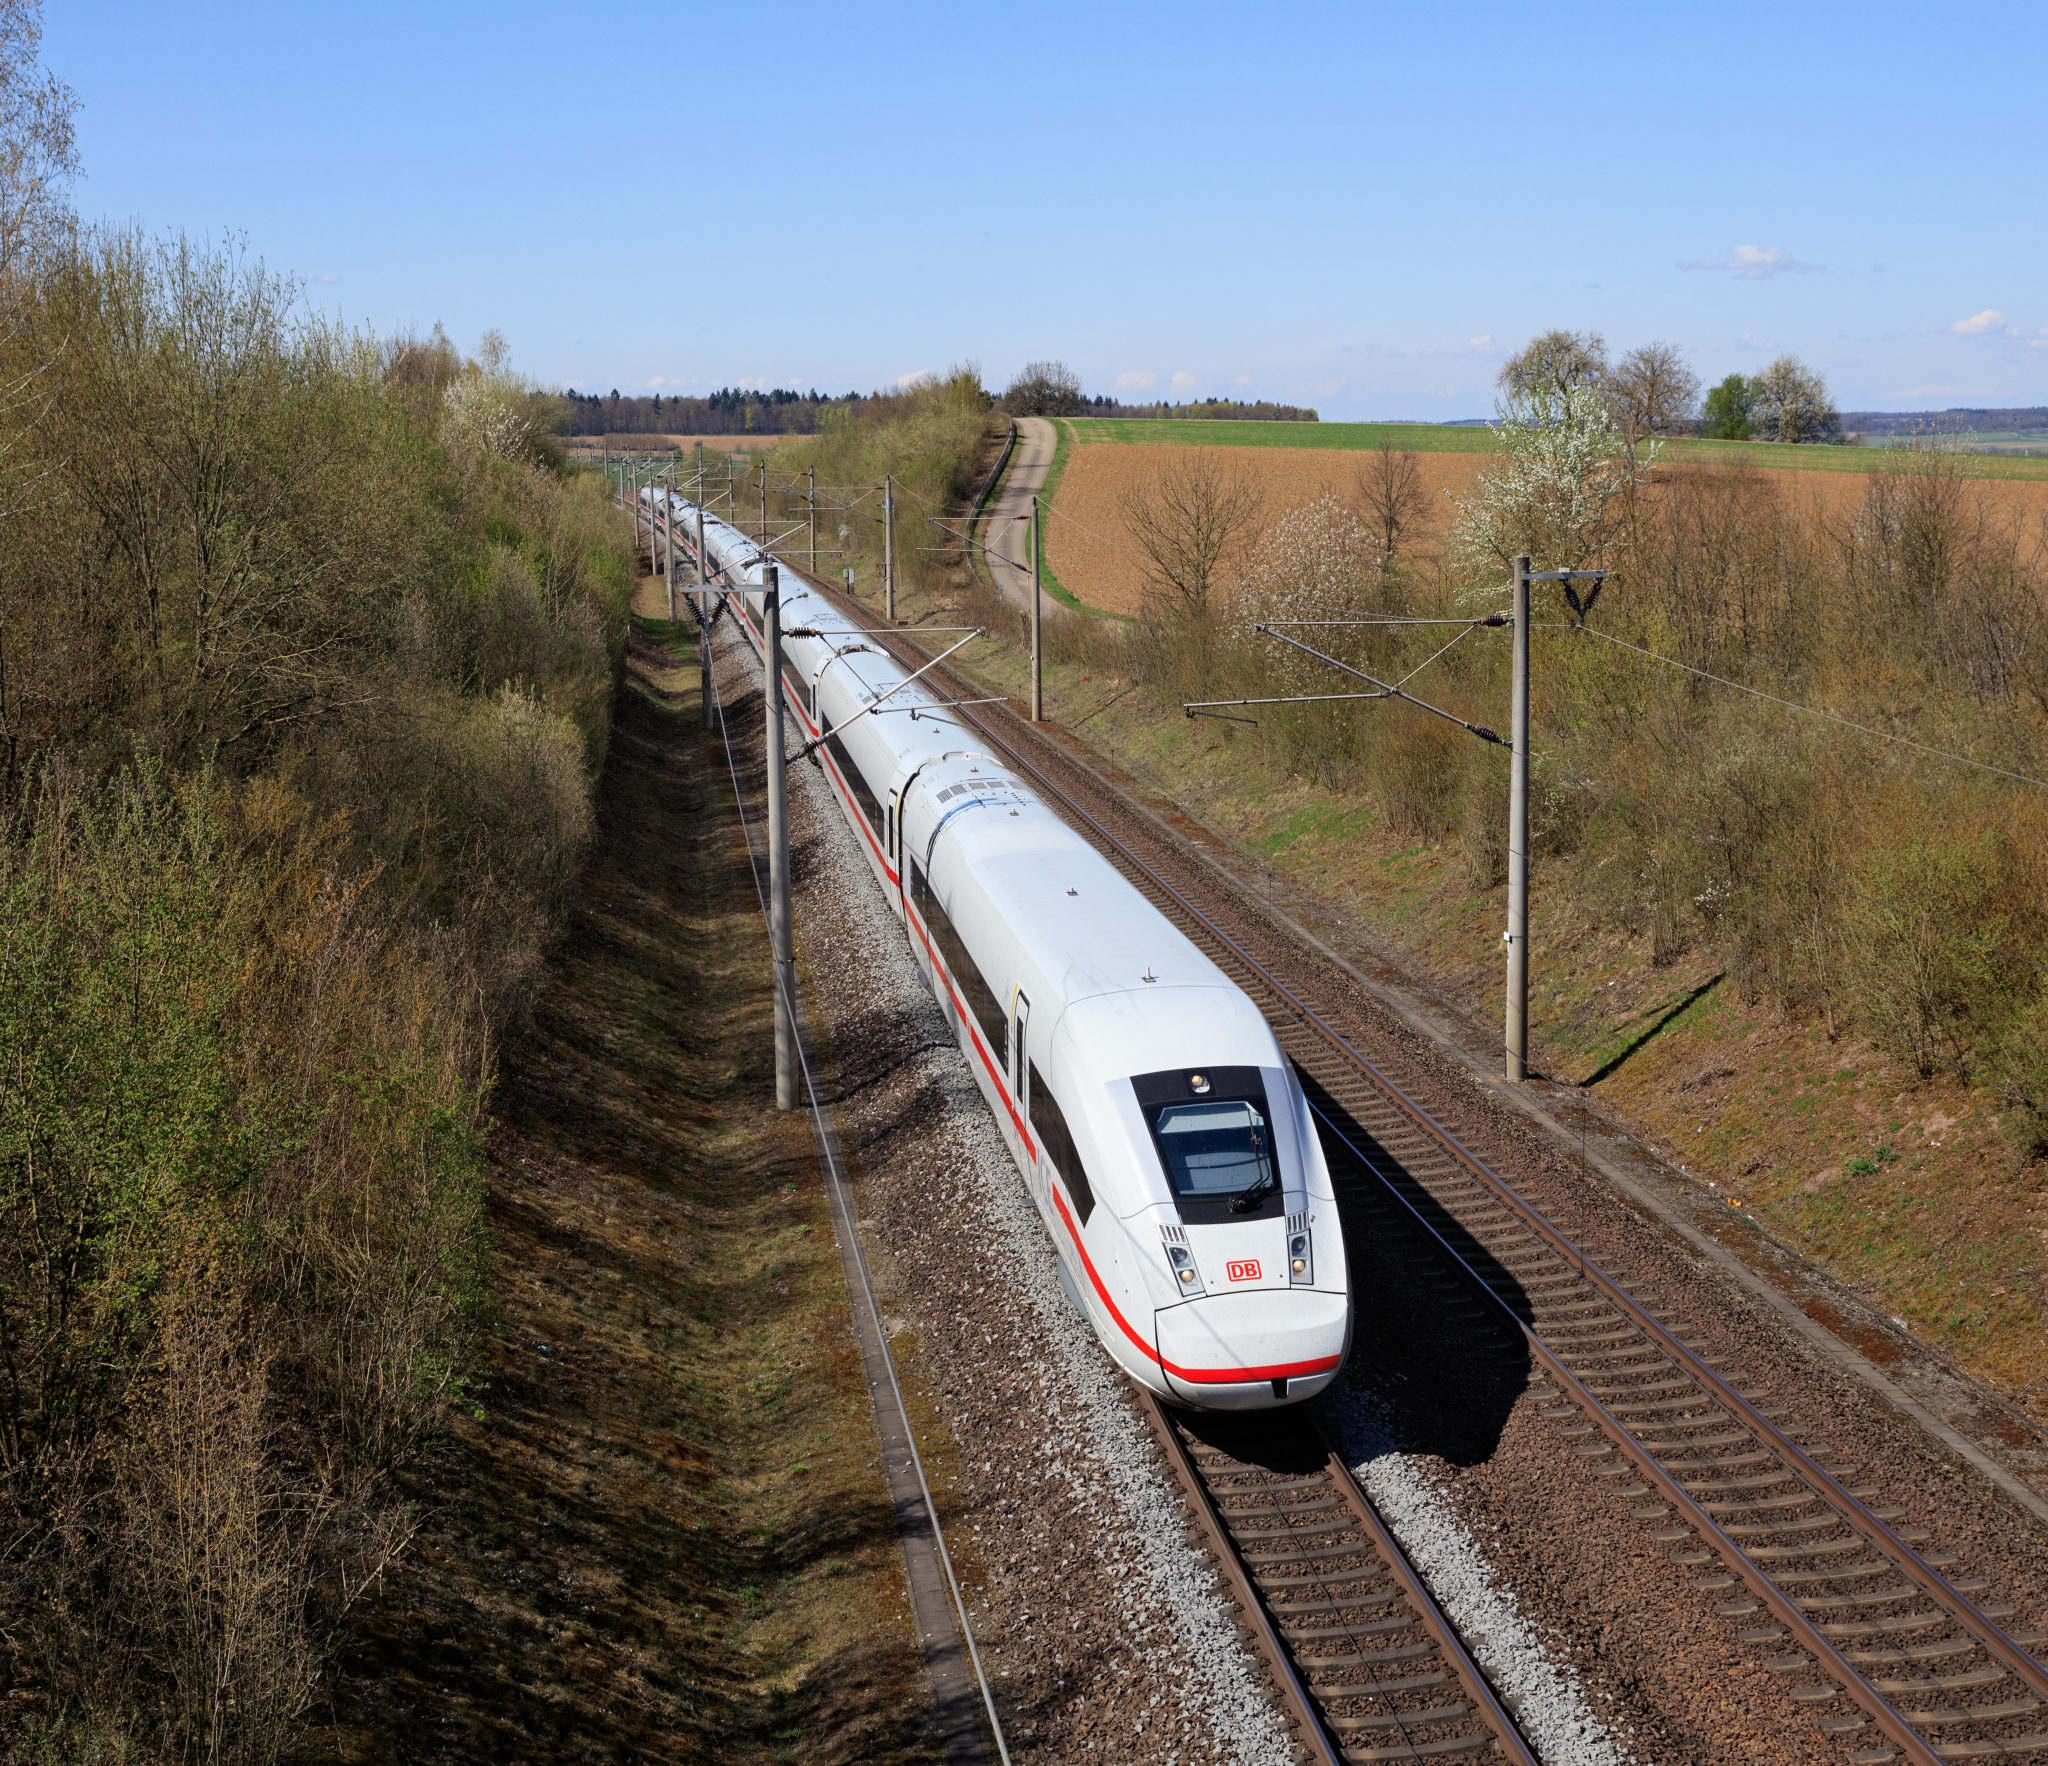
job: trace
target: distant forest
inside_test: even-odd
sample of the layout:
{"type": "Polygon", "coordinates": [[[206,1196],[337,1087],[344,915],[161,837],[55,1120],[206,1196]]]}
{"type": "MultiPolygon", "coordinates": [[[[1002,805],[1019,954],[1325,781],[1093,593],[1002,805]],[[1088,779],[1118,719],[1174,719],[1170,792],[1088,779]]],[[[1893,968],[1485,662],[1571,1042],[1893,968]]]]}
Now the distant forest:
{"type": "MultiPolygon", "coordinates": [[[[567,436],[636,435],[747,435],[816,433],[826,411],[859,409],[875,396],[851,392],[840,396],[789,389],[753,390],[726,388],[705,396],[623,395],[615,389],[605,395],[571,390],[565,392],[554,432],[567,436]]],[[[1215,400],[1173,404],[1128,404],[1106,396],[1080,399],[1075,414],[1094,417],[1317,422],[1315,409],[1258,401],[1215,400]]]]}
{"type": "Polygon", "coordinates": [[[1079,414],[1093,417],[1316,422],[1320,420],[1316,409],[1261,401],[1241,401],[1226,399],[1181,403],[1128,404],[1104,396],[1082,397],[1079,414]]]}
{"type": "Polygon", "coordinates": [[[681,434],[685,435],[810,434],[818,431],[821,415],[828,410],[859,408],[868,396],[856,393],[835,396],[789,389],[753,390],[725,388],[706,396],[623,396],[615,389],[605,396],[571,389],[563,395],[566,408],[557,422],[556,433],[575,436],[681,434]]]}
{"type": "Polygon", "coordinates": [[[1980,408],[1954,407],[1938,412],[1852,412],[1842,414],[1842,428],[1850,433],[1866,435],[1909,435],[1922,432],[1953,430],[1996,433],[2048,430],[2048,407],[2006,408],[1980,408]]]}

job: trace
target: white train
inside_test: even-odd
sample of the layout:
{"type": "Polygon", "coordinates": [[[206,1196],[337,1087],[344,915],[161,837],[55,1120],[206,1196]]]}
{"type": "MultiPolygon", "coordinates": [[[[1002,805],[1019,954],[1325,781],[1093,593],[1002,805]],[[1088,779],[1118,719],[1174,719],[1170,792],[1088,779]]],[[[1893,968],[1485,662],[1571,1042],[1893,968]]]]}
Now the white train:
{"type": "MultiPolygon", "coordinates": [[[[1254,1409],[1306,1399],[1334,1379],[1350,1349],[1351,1317],[1346,1260],[1327,1167],[1297,1077],[1253,1002],[950,713],[829,601],[782,571],[782,626],[819,634],[783,640],[785,700],[814,752],[961,1045],[1053,1239],[1067,1289],[1117,1363],[1134,1379],[1178,1406],[1254,1409]]],[[[758,656],[762,651],[759,547],[707,511],[703,524],[708,565],[740,592],[728,598],[758,656]]],[[[677,532],[693,537],[698,510],[674,499],[677,532]]]]}

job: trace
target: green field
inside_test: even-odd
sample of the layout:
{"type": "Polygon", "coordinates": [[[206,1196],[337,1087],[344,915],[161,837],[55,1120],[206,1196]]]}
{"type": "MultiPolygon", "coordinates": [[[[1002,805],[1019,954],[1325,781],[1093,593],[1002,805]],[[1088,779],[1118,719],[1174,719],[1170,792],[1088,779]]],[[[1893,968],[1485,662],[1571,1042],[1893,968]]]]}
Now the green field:
{"type": "Polygon", "coordinates": [[[1490,430],[1480,426],[1175,419],[1074,418],[1064,420],[1078,443],[1126,443],[1180,446],[1223,446],[1353,450],[1379,447],[1383,441],[1416,452],[1485,452],[1492,446],[1490,430]]]}
{"type": "MultiPolygon", "coordinates": [[[[1079,418],[1060,420],[1077,444],[1144,444],[1178,446],[1358,450],[1388,444],[1414,452],[1485,453],[1493,448],[1492,430],[1482,426],[1368,423],[1311,423],[1214,420],[1079,418]]],[[[1662,457],[1673,464],[1744,465],[1782,469],[1863,472],[1873,471],[1872,448],[1807,446],[1760,442],[1680,440],[1665,443],[1662,457]]],[[[1977,477],[2048,481],[2048,458],[1986,452],[1972,457],[1977,477]]]]}

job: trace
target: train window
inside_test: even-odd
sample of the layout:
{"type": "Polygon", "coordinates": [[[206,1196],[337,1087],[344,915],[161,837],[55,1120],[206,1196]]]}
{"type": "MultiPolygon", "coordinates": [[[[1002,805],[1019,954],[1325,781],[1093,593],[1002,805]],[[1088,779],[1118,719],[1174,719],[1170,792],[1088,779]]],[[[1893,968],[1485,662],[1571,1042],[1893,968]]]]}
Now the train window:
{"type": "Polygon", "coordinates": [[[919,867],[913,866],[914,898],[954,980],[981,1027],[987,1047],[995,1060],[1004,1058],[1008,1032],[1008,1017],[993,989],[988,984],[919,867]]]}
{"type": "Polygon", "coordinates": [[[1045,1153],[1059,1173],[1076,1207],[1081,1223],[1085,1225],[1093,1209],[1094,1201],[1086,1173],[1059,1105],[1035,1063],[1030,1063],[1030,1120],[1045,1153]]]}
{"type": "Polygon", "coordinates": [[[1272,1133],[1273,1119],[1261,1070],[1252,1066],[1218,1066],[1133,1076],[1132,1084],[1179,1215],[1185,1223],[1205,1223],[1265,1218],[1283,1211],[1282,1175],[1272,1133]]]}
{"type": "Polygon", "coordinates": [[[825,745],[845,783],[872,827],[879,835],[883,822],[882,807],[858,767],[852,760],[840,736],[835,733],[828,717],[821,717],[821,727],[825,735],[825,745]]]}
{"type": "Polygon", "coordinates": [[[1271,1183],[1272,1163],[1269,1132],[1262,1112],[1247,1100],[1172,1103],[1162,1106],[1152,1118],[1152,1132],[1171,1182],[1178,1195],[1200,1197],[1235,1196],[1260,1190],[1271,1183]]]}
{"type": "Polygon", "coordinates": [[[788,651],[784,650],[781,657],[781,664],[784,680],[798,704],[809,709],[809,688],[798,665],[788,651]]]}

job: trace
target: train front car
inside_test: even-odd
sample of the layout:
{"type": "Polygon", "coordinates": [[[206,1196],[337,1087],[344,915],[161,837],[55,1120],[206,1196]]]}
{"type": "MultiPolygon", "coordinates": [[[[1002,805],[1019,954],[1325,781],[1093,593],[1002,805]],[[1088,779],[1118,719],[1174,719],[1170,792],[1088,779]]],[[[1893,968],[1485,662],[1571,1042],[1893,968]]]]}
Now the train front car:
{"type": "Polygon", "coordinates": [[[1348,1351],[1351,1321],[1346,1263],[1329,1175],[1299,1082],[1252,1001],[1096,851],[987,754],[959,753],[923,760],[903,795],[903,904],[907,924],[1096,1332],[1125,1371],[1174,1404],[1213,1409],[1267,1408],[1311,1397],[1334,1379],[1348,1351]]]}
{"type": "Polygon", "coordinates": [[[1298,1079],[1251,1002],[1190,948],[1187,953],[1215,978],[1173,974],[1182,963],[1155,960],[1138,989],[1076,998],[1062,1015],[1052,1038],[1053,1091],[1074,1101],[1085,1122],[1066,1125],[1093,1182],[1097,1229],[1056,1204],[1065,1238],[1082,1255],[1093,1310],[1109,1314],[1097,1328],[1131,1374],[1176,1404],[1207,1409],[1262,1408],[1304,1400],[1332,1382],[1349,1351],[1351,1318],[1346,1259],[1328,1171],[1298,1079]]]}

